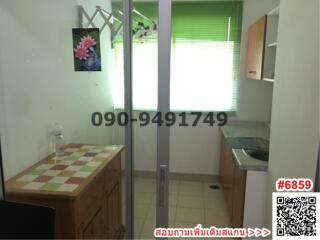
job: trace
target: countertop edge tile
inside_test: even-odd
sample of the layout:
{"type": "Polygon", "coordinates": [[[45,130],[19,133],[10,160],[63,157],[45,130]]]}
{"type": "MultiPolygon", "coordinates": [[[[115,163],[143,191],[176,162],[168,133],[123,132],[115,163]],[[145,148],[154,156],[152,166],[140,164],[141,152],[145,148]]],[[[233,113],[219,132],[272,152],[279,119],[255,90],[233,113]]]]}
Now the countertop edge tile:
{"type": "MultiPolygon", "coordinates": [[[[262,163],[253,164],[244,163],[246,162],[243,159],[242,161],[240,156],[239,158],[239,153],[236,151],[243,151],[239,149],[232,149],[232,153],[233,153],[234,160],[236,164],[241,170],[254,171],[268,171],[268,164],[262,161],[260,162],[262,163]]],[[[260,161],[258,160],[252,159],[251,161],[260,161]]]]}
{"type": "MultiPolygon", "coordinates": [[[[233,125],[224,126],[220,128],[223,135],[229,148],[228,138],[241,137],[251,137],[260,138],[264,139],[269,140],[270,133],[270,129],[268,128],[267,124],[263,125],[252,125],[254,126],[246,125],[242,125],[235,124],[233,125]]],[[[254,171],[268,171],[268,162],[260,161],[245,155],[242,151],[242,149],[234,149],[230,148],[232,152],[233,158],[236,164],[241,170],[254,171]]]]}

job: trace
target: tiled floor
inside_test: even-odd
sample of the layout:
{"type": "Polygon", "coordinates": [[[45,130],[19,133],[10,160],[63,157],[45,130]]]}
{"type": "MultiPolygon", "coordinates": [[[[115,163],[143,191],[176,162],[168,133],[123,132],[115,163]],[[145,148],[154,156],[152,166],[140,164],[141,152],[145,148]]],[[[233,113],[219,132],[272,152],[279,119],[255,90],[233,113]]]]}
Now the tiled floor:
{"type": "MultiPolygon", "coordinates": [[[[214,225],[220,227],[226,227],[230,226],[230,220],[224,196],[222,190],[213,190],[209,188],[211,183],[205,182],[182,181],[172,180],[170,183],[169,208],[169,225],[173,227],[193,227],[200,223],[204,226],[210,226],[214,225]]],[[[134,224],[135,238],[138,239],[149,239],[153,238],[153,232],[155,225],[155,180],[151,178],[135,178],[134,188],[135,194],[134,224]]]]}

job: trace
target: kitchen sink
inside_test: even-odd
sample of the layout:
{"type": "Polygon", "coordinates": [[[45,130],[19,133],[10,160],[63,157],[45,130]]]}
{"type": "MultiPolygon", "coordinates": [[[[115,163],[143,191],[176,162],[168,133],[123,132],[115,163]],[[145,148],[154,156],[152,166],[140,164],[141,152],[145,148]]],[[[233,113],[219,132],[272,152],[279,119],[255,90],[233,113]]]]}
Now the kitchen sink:
{"type": "Polygon", "coordinates": [[[266,163],[269,159],[269,152],[261,150],[255,150],[243,149],[244,152],[251,157],[262,161],[266,161],[266,163]]]}

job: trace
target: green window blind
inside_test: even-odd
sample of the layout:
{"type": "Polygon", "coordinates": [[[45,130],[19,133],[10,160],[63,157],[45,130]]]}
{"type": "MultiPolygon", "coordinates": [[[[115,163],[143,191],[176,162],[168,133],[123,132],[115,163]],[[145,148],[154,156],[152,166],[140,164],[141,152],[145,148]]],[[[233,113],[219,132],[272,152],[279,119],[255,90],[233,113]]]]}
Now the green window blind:
{"type": "MultiPolygon", "coordinates": [[[[231,40],[232,41],[240,42],[241,32],[242,10],[242,2],[225,2],[211,1],[213,2],[205,1],[197,1],[195,2],[173,2],[172,7],[172,34],[173,40],[200,40],[223,41],[231,40]],[[230,27],[229,25],[229,19],[230,21],[230,27]],[[230,32],[227,31],[230,28],[230,32]]],[[[158,9],[156,3],[135,3],[134,8],[150,18],[158,22],[157,13],[158,9]]],[[[135,18],[141,22],[145,22],[145,20],[141,18],[135,18]]]]}
{"type": "MultiPolygon", "coordinates": [[[[235,112],[237,108],[237,82],[238,76],[241,34],[242,12],[242,1],[204,1],[182,2],[173,2],[172,9],[172,55],[171,78],[171,109],[179,111],[197,110],[202,111],[224,111],[235,112]]],[[[144,75],[146,84],[154,83],[150,90],[154,93],[147,96],[154,96],[154,99],[150,100],[148,106],[139,106],[147,101],[144,101],[145,88],[138,93],[138,87],[134,96],[142,98],[136,101],[142,104],[136,104],[133,98],[135,109],[156,109],[157,103],[156,75],[157,71],[157,66],[145,66],[149,62],[143,57],[148,53],[148,59],[154,58],[157,59],[157,37],[156,34],[150,36],[142,43],[138,40],[134,40],[133,71],[133,85],[138,80],[143,87],[142,79],[144,75]],[[139,69],[139,65],[144,65],[144,71],[139,69]],[[154,52],[154,56],[151,56],[150,52],[154,52]]],[[[139,2],[134,4],[134,8],[144,15],[158,23],[158,10],[156,2],[148,3],[139,2]]],[[[143,19],[136,15],[133,25],[139,22],[148,23],[143,19]]],[[[115,102],[117,107],[121,108],[124,104],[115,102]]],[[[155,61],[152,65],[156,65],[155,61]]]]}
{"type": "Polygon", "coordinates": [[[240,34],[239,21],[241,21],[241,3],[205,2],[200,3],[175,3],[173,7],[173,25],[172,32],[174,40],[194,40],[217,41],[224,41],[228,40],[233,41],[239,41],[240,34]]]}

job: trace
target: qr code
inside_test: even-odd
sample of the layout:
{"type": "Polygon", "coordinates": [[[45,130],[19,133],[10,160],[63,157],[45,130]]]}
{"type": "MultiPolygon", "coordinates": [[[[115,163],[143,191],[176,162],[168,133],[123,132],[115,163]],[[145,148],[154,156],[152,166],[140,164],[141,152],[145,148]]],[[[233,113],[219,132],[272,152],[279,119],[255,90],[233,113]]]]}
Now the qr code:
{"type": "Polygon", "coordinates": [[[317,213],[319,210],[319,205],[317,201],[320,201],[320,198],[317,199],[318,193],[305,192],[297,193],[273,193],[273,238],[292,237],[298,237],[317,238],[317,236],[320,236],[319,231],[319,224],[317,220],[317,213]]]}

